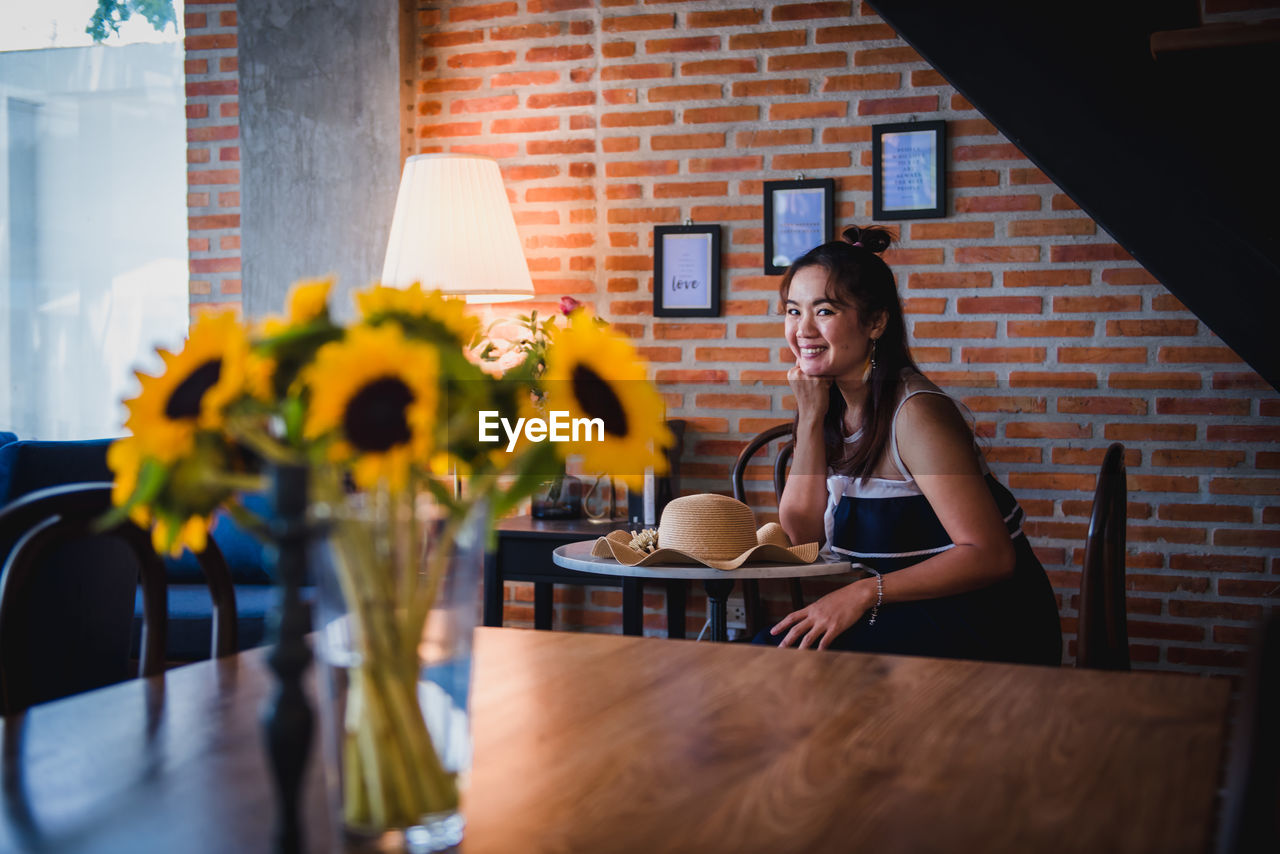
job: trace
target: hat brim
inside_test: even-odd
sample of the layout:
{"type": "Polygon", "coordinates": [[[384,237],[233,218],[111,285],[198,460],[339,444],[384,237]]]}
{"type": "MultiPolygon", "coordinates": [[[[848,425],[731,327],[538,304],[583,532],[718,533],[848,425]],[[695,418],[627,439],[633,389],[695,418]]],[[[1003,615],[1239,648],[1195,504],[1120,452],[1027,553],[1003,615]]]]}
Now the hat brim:
{"type": "Polygon", "coordinates": [[[734,570],[751,561],[788,564],[808,564],[816,561],[819,549],[818,542],[789,547],[768,543],[759,544],[734,558],[725,560],[705,559],[677,549],[661,548],[649,553],[642,552],[629,546],[631,536],[625,531],[615,531],[595,541],[591,554],[596,557],[611,557],[626,566],[683,565],[702,565],[721,570],[734,570]]]}

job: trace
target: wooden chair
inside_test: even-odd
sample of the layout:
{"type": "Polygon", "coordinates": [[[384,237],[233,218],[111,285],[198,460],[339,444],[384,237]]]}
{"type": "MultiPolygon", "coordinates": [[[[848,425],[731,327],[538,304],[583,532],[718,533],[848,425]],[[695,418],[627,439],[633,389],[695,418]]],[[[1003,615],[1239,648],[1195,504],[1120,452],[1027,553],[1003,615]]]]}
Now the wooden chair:
{"type": "Polygon", "coordinates": [[[1112,670],[1129,670],[1130,662],[1127,629],[1125,570],[1127,512],[1127,486],[1123,443],[1113,443],[1106,452],[1098,478],[1085,547],[1081,580],[1076,659],[1078,667],[1112,670]]]}
{"type": "Polygon", "coordinates": [[[1280,610],[1272,612],[1260,628],[1241,687],[1240,698],[1229,759],[1216,849],[1219,854],[1272,854],[1280,849],[1280,732],[1275,724],[1280,718],[1280,610]]]}
{"type": "MultiPolygon", "coordinates": [[[[167,582],[164,564],[153,548],[149,534],[129,521],[100,532],[95,522],[112,506],[110,483],[86,483],[54,487],[29,493],[0,510],[0,543],[10,544],[0,574],[0,710],[7,714],[46,701],[129,678],[129,647],[133,626],[135,592],[141,584],[143,613],[138,676],[152,676],[164,671],[167,624],[167,582]]],[[[216,611],[211,647],[215,656],[236,652],[235,601],[230,575],[215,545],[200,557],[216,611]]]]}
{"type": "MultiPolygon", "coordinates": [[[[747,503],[744,481],[746,469],[754,455],[774,441],[792,435],[792,424],[780,424],[760,432],[743,449],[731,467],[732,494],[735,499],[747,503]]],[[[743,579],[743,586],[747,631],[748,635],[753,635],[761,629],[762,607],[757,579],[743,579]]],[[[794,451],[794,440],[789,438],[779,450],[773,465],[773,481],[775,498],[779,500],[785,486],[787,469],[794,451]]],[[[789,584],[793,608],[797,610],[805,605],[800,581],[792,579],[789,584]]]]}

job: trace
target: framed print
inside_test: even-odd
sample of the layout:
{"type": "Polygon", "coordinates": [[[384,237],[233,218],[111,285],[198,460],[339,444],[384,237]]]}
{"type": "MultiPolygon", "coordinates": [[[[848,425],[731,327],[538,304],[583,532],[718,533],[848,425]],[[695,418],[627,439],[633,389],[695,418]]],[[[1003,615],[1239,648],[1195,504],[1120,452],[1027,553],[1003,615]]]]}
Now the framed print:
{"type": "Polygon", "coordinates": [[[872,126],[873,220],[894,220],[924,218],[938,218],[946,216],[946,125],[944,121],[928,121],[876,125],[872,126]]]}
{"type": "Polygon", "coordinates": [[[719,316],[721,311],[720,279],[721,275],[721,225],[654,226],[654,316],[670,317],[719,316]]]}
{"type": "Polygon", "coordinates": [[[763,182],[764,232],[764,272],[769,275],[784,274],[791,263],[812,248],[832,239],[834,231],[834,205],[835,183],[833,178],[783,181],[767,181],[763,182]]]}

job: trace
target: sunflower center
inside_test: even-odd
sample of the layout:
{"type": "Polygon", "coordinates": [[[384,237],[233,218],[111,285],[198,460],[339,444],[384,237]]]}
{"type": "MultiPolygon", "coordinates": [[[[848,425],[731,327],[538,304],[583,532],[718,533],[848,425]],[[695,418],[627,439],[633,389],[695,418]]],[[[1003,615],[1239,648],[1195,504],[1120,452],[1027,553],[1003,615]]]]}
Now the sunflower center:
{"type": "Polygon", "coordinates": [[[348,440],[360,451],[383,452],[398,444],[405,444],[410,440],[411,434],[406,415],[406,408],[414,399],[413,393],[401,379],[393,377],[385,377],[367,384],[348,401],[343,418],[344,432],[348,440]]]}
{"type": "Polygon", "coordinates": [[[592,369],[583,364],[579,364],[574,367],[572,378],[574,396],[590,418],[599,418],[603,420],[605,432],[621,438],[628,434],[628,419],[621,402],[611,386],[592,369]]]}
{"type": "Polygon", "coordinates": [[[164,413],[168,419],[196,418],[199,414],[201,401],[205,393],[219,381],[221,369],[221,359],[214,359],[202,364],[188,375],[173,391],[166,402],[164,413]]]}

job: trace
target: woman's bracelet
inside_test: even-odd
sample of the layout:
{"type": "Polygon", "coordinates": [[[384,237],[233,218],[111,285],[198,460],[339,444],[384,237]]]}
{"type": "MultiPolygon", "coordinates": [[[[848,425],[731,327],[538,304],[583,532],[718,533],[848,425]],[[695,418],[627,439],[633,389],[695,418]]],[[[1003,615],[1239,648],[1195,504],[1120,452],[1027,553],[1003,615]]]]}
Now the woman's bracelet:
{"type": "Polygon", "coordinates": [[[883,581],[882,574],[878,571],[869,567],[864,567],[874,574],[877,582],[877,596],[876,601],[869,614],[868,625],[870,626],[875,624],[879,608],[883,600],[883,581]]]}

